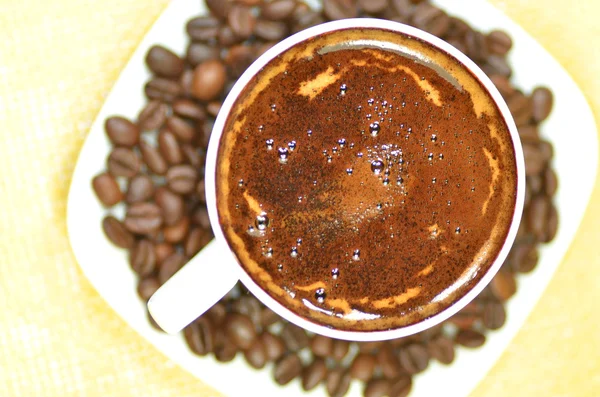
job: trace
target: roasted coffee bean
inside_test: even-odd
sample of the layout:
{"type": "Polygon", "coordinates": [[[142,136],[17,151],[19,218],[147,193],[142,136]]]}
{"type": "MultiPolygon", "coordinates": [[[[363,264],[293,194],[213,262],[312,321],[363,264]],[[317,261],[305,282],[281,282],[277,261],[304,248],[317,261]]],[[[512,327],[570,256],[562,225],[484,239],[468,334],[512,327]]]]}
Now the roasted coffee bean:
{"type": "Polygon", "coordinates": [[[526,125],[518,126],[519,135],[522,143],[528,142],[529,143],[534,143],[539,141],[539,134],[537,126],[534,124],[530,124],[526,125]]]}
{"type": "Polygon", "coordinates": [[[349,350],[350,345],[349,342],[342,340],[337,340],[337,339],[333,341],[333,346],[331,355],[335,360],[340,361],[346,356],[349,350]]]}
{"type": "Polygon", "coordinates": [[[123,195],[120,189],[118,184],[115,179],[111,174],[105,172],[100,174],[96,176],[92,179],[92,186],[98,198],[104,206],[110,207],[118,203],[123,199],[123,195]]]}
{"type": "Polygon", "coordinates": [[[540,241],[544,240],[551,203],[547,196],[539,195],[532,199],[529,208],[527,219],[529,229],[536,237],[540,241]]]}
{"type": "Polygon", "coordinates": [[[299,3],[292,16],[293,22],[291,30],[292,34],[310,27],[326,22],[322,15],[318,12],[311,9],[307,6],[303,8],[304,3],[299,3]]]}
{"type": "Polygon", "coordinates": [[[282,358],[276,363],[274,367],[273,374],[275,381],[280,385],[285,385],[295,378],[301,374],[302,370],[302,364],[300,359],[295,353],[290,353],[282,358]]]}
{"type": "Polygon", "coordinates": [[[512,268],[517,272],[523,273],[527,273],[533,270],[537,264],[539,258],[538,253],[536,246],[532,243],[526,243],[513,246],[509,258],[511,260],[512,268]]]}
{"type": "MultiPolygon", "coordinates": [[[[185,162],[191,165],[194,169],[198,170],[204,166],[205,158],[204,154],[199,151],[199,150],[188,144],[180,145],[185,159],[185,162]]],[[[193,186],[193,190],[195,190],[197,186],[193,186]]],[[[201,177],[201,175],[198,176],[201,177]]]]}
{"type": "Polygon", "coordinates": [[[181,89],[181,95],[188,97],[192,97],[192,92],[194,73],[194,69],[186,68],[180,77],[179,82],[181,89]]]}
{"type": "Polygon", "coordinates": [[[512,40],[510,36],[506,32],[499,30],[493,30],[487,35],[486,40],[488,50],[492,53],[497,54],[502,56],[508,53],[512,46],[512,40]]]}
{"type": "Polygon", "coordinates": [[[541,191],[543,187],[543,180],[541,175],[532,175],[526,179],[526,182],[530,189],[532,194],[536,195],[541,192],[541,191]]]}
{"type": "Polygon", "coordinates": [[[216,332],[215,344],[215,348],[214,353],[216,359],[220,362],[225,363],[229,362],[233,360],[237,354],[238,350],[237,346],[229,340],[225,334],[221,332],[216,332]]]}
{"type": "Polygon", "coordinates": [[[163,158],[170,164],[174,165],[179,164],[183,162],[183,155],[179,144],[174,134],[167,130],[161,130],[158,135],[158,148],[163,158]]]}
{"type": "Polygon", "coordinates": [[[231,7],[233,1],[229,0],[205,0],[205,3],[212,15],[221,19],[226,19],[231,7]]]}
{"type": "Polygon", "coordinates": [[[149,276],[151,274],[155,271],[156,262],[154,246],[150,240],[142,239],[137,242],[130,252],[129,260],[131,268],[141,277],[149,276]]]}
{"type": "Polygon", "coordinates": [[[360,8],[365,12],[369,14],[378,14],[384,11],[388,6],[388,0],[358,0],[358,4],[360,8]]]}
{"type": "Polygon", "coordinates": [[[248,316],[236,313],[229,313],[224,322],[224,331],[232,342],[241,349],[244,350],[249,348],[257,337],[255,327],[251,320],[248,316]]]}
{"type": "Polygon", "coordinates": [[[515,91],[515,93],[506,100],[507,104],[517,126],[527,125],[531,122],[532,116],[532,104],[531,99],[519,91],[515,91]]]}
{"type": "Polygon", "coordinates": [[[279,336],[266,332],[261,335],[261,338],[265,347],[266,354],[269,361],[277,361],[285,352],[285,345],[279,336]]]}
{"type": "Polygon", "coordinates": [[[177,55],[170,50],[160,45],[154,45],[148,50],[145,60],[146,64],[152,72],[157,75],[172,78],[176,78],[183,72],[184,66],[184,61],[177,55]]]}
{"type": "Polygon", "coordinates": [[[212,101],[207,104],[207,113],[216,118],[221,108],[222,104],[221,102],[217,101],[212,101]]]}
{"type": "Polygon", "coordinates": [[[115,147],[111,152],[108,158],[107,165],[108,170],[113,176],[130,178],[136,175],[140,169],[140,162],[138,157],[134,151],[130,149],[122,147],[115,147]]]}
{"type": "Polygon", "coordinates": [[[261,338],[255,338],[252,344],[248,349],[244,351],[244,356],[246,360],[253,368],[257,369],[261,369],[267,364],[267,359],[266,348],[261,338]]]}
{"type": "Polygon", "coordinates": [[[186,327],[183,332],[186,341],[191,350],[195,353],[201,356],[207,355],[214,350],[215,334],[215,330],[209,319],[203,315],[186,327]]]}
{"type": "Polygon", "coordinates": [[[227,17],[228,24],[237,37],[245,39],[249,37],[253,32],[254,27],[256,23],[256,19],[253,14],[251,8],[240,4],[235,4],[231,9],[227,17]]]}
{"type": "Polygon", "coordinates": [[[125,227],[122,222],[114,217],[109,215],[104,218],[102,222],[103,231],[109,240],[115,245],[119,247],[127,249],[133,247],[135,240],[133,236],[125,227]]]}
{"type": "MultiPolygon", "coordinates": [[[[205,188],[205,184],[204,180],[201,180],[197,183],[196,188],[196,196],[201,203],[206,203],[205,188]]],[[[196,213],[194,213],[194,219],[196,219],[196,213]]]]}
{"type": "Polygon", "coordinates": [[[148,235],[153,233],[159,229],[163,221],[163,220],[160,208],[155,203],[140,202],[142,203],[135,203],[129,206],[126,213],[124,224],[127,229],[133,233],[142,235],[144,234],[148,235]]]}
{"type": "Polygon", "coordinates": [[[255,327],[260,326],[262,308],[260,303],[254,296],[250,295],[243,295],[237,300],[232,304],[232,310],[240,314],[248,316],[251,320],[254,323],[255,327]]]}
{"type": "Polygon", "coordinates": [[[210,319],[212,324],[218,329],[219,329],[223,322],[227,314],[227,309],[223,303],[218,302],[208,310],[205,315],[210,319]]]}
{"type": "Polygon", "coordinates": [[[404,375],[400,375],[399,377],[391,381],[389,395],[391,397],[405,397],[409,395],[412,388],[412,380],[410,376],[404,375]]]}
{"type": "Polygon", "coordinates": [[[547,196],[551,197],[556,193],[558,186],[558,180],[555,171],[549,167],[545,169],[543,176],[544,184],[544,192],[547,196]]]}
{"type": "Polygon", "coordinates": [[[255,59],[255,54],[253,50],[249,46],[245,45],[237,45],[230,48],[224,60],[228,72],[230,76],[234,78],[238,78],[255,59]]]}
{"type": "Polygon", "coordinates": [[[257,6],[261,4],[264,0],[236,0],[237,2],[237,3],[252,7],[253,6],[257,6]]]}
{"type": "Polygon", "coordinates": [[[499,302],[495,301],[489,301],[484,304],[483,313],[483,325],[487,328],[491,330],[496,330],[502,327],[506,320],[506,313],[503,304],[499,302]]]}
{"type": "Polygon", "coordinates": [[[488,54],[485,36],[481,33],[473,30],[468,30],[465,35],[466,54],[477,63],[481,63],[487,58],[488,54]]]}
{"type": "Polygon", "coordinates": [[[233,30],[229,25],[224,25],[219,29],[218,36],[218,42],[221,47],[229,47],[235,44],[239,43],[244,40],[237,36],[233,30]]]}
{"type": "Polygon", "coordinates": [[[430,356],[441,363],[447,365],[453,362],[455,356],[454,345],[451,339],[450,339],[445,336],[441,335],[429,341],[427,345],[427,349],[430,356]]]}
{"type": "Polygon", "coordinates": [[[410,0],[391,0],[391,4],[393,9],[395,10],[399,17],[399,21],[408,21],[413,15],[415,7],[410,0]]]}
{"type": "Polygon", "coordinates": [[[144,89],[146,96],[150,99],[158,100],[169,103],[173,101],[182,93],[182,89],[179,83],[176,81],[164,78],[157,77],[152,79],[146,84],[144,89]]]}
{"type": "MultiPolygon", "coordinates": [[[[210,60],[218,59],[220,56],[220,49],[216,46],[210,44],[198,42],[193,42],[188,46],[186,54],[186,58],[190,65],[194,67],[203,62],[210,60]]],[[[218,0],[221,3],[225,3],[224,1],[218,0]]]]}
{"type": "Polygon", "coordinates": [[[158,243],[154,245],[155,256],[157,265],[161,265],[167,257],[169,257],[175,250],[174,246],[170,244],[166,243],[158,243]]]}
{"type": "Polygon", "coordinates": [[[142,155],[142,158],[147,167],[154,173],[158,175],[164,175],[166,172],[168,167],[166,162],[160,153],[156,148],[145,142],[141,140],[140,145],[140,151],[142,155]]]}
{"type": "Polygon", "coordinates": [[[198,65],[194,70],[192,86],[192,94],[198,99],[204,101],[209,101],[217,97],[222,92],[226,79],[226,70],[224,65],[218,60],[209,60],[198,65]]]}
{"type": "Polygon", "coordinates": [[[125,199],[128,204],[145,201],[152,197],[154,193],[154,185],[152,179],[147,175],[143,174],[139,174],[130,179],[125,199]]]}
{"type": "Polygon", "coordinates": [[[327,357],[332,354],[333,346],[334,339],[317,334],[316,333],[312,339],[311,338],[310,344],[310,348],[314,355],[318,357],[327,357]]]}
{"type": "Polygon", "coordinates": [[[184,214],[185,206],[183,199],[179,195],[172,192],[165,187],[160,187],[156,189],[154,197],[156,204],[159,206],[165,225],[172,225],[179,221],[184,214]]]}
{"type": "Polygon", "coordinates": [[[202,16],[191,19],[187,22],[186,26],[186,30],[191,39],[194,41],[204,42],[216,38],[218,30],[220,25],[220,21],[216,18],[211,16],[202,16]]]}
{"type": "Polygon", "coordinates": [[[546,119],[549,115],[552,109],[553,105],[553,94],[548,88],[544,87],[538,87],[533,90],[531,95],[532,105],[532,113],[534,121],[538,123],[546,119]]]}
{"type": "Polygon", "coordinates": [[[168,169],[166,176],[166,181],[169,189],[178,194],[188,194],[192,192],[196,186],[198,175],[196,170],[191,165],[176,165],[168,169]]]}
{"type": "Polygon", "coordinates": [[[269,41],[278,41],[285,37],[288,31],[288,27],[285,23],[281,22],[260,19],[255,22],[253,33],[254,32],[255,36],[261,39],[269,41]]]}
{"type": "Polygon", "coordinates": [[[129,120],[120,116],[115,116],[107,118],[104,125],[107,135],[112,143],[116,146],[133,147],[138,143],[140,132],[139,128],[129,120]]]}
{"type": "Polygon", "coordinates": [[[331,20],[336,20],[356,17],[358,15],[358,11],[354,0],[323,0],[323,12],[326,17],[331,20]]]}
{"type": "Polygon", "coordinates": [[[178,271],[182,268],[185,263],[185,258],[181,253],[175,252],[166,258],[160,266],[158,275],[158,279],[162,286],[165,282],[169,279],[178,271]]]}
{"type": "Polygon", "coordinates": [[[400,349],[399,354],[399,359],[402,366],[409,374],[413,375],[423,371],[427,368],[429,361],[429,355],[426,348],[419,344],[411,344],[400,349]]]}
{"type": "Polygon", "coordinates": [[[315,358],[312,363],[303,369],[302,374],[302,388],[306,391],[312,390],[322,382],[325,378],[327,374],[327,367],[324,360],[321,358],[315,358]]]}
{"type": "Polygon", "coordinates": [[[548,215],[548,218],[546,227],[546,231],[542,238],[541,242],[549,242],[553,240],[558,230],[558,223],[559,221],[558,216],[558,212],[555,206],[551,204],[548,215]]]}
{"type": "Polygon", "coordinates": [[[387,379],[380,378],[378,379],[371,379],[365,386],[363,393],[363,397],[382,397],[389,396],[390,386],[390,381],[387,379]]]}
{"type": "Polygon", "coordinates": [[[138,283],[137,290],[138,295],[143,301],[147,302],[153,294],[157,291],[160,286],[160,282],[154,277],[141,278],[138,283]]]}
{"type": "Polygon", "coordinates": [[[325,382],[327,392],[330,397],[342,397],[346,394],[349,389],[352,379],[349,373],[345,369],[341,368],[337,368],[330,371],[327,376],[325,382]]]}
{"type": "Polygon", "coordinates": [[[190,142],[194,139],[195,135],[195,131],[194,127],[184,120],[176,116],[172,116],[167,119],[166,124],[166,128],[175,135],[177,139],[181,142],[190,142]]]}
{"type": "Polygon", "coordinates": [[[266,2],[261,6],[261,10],[260,14],[262,18],[270,20],[277,21],[284,20],[290,17],[293,13],[297,5],[297,0],[275,0],[270,2],[266,2]]]}
{"type": "Polygon", "coordinates": [[[277,314],[268,308],[267,307],[263,307],[261,313],[261,323],[262,327],[266,328],[280,321],[281,317],[277,314]]]}
{"type": "Polygon", "coordinates": [[[359,351],[362,353],[370,353],[375,351],[384,343],[380,341],[372,341],[370,342],[361,342],[357,343],[358,345],[359,351]]]}
{"type": "Polygon", "coordinates": [[[381,370],[382,374],[388,379],[392,379],[396,377],[400,374],[404,372],[400,362],[394,351],[393,347],[389,344],[379,349],[376,356],[378,365],[381,370]]]}
{"type": "Polygon", "coordinates": [[[366,382],[373,376],[373,372],[375,369],[376,363],[376,359],[374,355],[366,353],[359,353],[354,359],[352,363],[349,368],[349,372],[351,377],[366,382]]]}
{"type": "Polygon", "coordinates": [[[546,165],[546,161],[542,152],[539,145],[533,143],[523,142],[523,151],[525,162],[525,167],[526,175],[529,176],[540,174],[544,169],[546,165]]]}
{"type": "Polygon", "coordinates": [[[212,240],[213,236],[210,230],[208,230],[201,228],[193,227],[185,239],[184,246],[184,251],[186,256],[191,257],[198,253],[202,249],[212,240]]]}
{"type": "Polygon", "coordinates": [[[182,242],[187,235],[189,230],[190,222],[188,217],[182,217],[178,222],[173,225],[164,227],[162,233],[163,233],[163,237],[166,242],[174,244],[182,242]]]}
{"type": "Polygon", "coordinates": [[[504,57],[497,55],[491,55],[487,57],[486,62],[483,66],[483,70],[489,75],[498,75],[508,77],[510,77],[512,73],[512,69],[511,68],[504,57]]]}
{"type": "Polygon", "coordinates": [[[192,216],[192,221],[196,224],[200,226],[205,229],[209,229],[210,227],[210,221],[206,207],[202,206],[199,206],[194,212],[192,216]]]}
{"type": "Polygon", "coordinates": [[[506,271],[500,270],[495,276],[490,283],[490,288],[493,293],[495,297],[501,301],[506,301],[514,295],[516,291],[516,281],[512,273],[506,271]]]}
{"type": "Polygon", "coordinates": [[[412,18],[413,24],[414,26],[437,36],[442,36],[450,27],[450,18],[440,9],[428,3],[424,2],[418,5],[415,9],[412,18]]]}
{"type": "Polygon", "coordinates": [[[501,94],[505,100],[511,96],[515,93],[515,89],[511,84],[507,76],[503,76],[495,74],[489,75],[489,77],[501,94]]]}
{"type": "Polygon", "coordinates": [[[205,111],[200,105],[193,101],[185,98],[180,98],[175,101],[172,106],[174,112],[180,116],[190,119],[195,120],[201,120],[205,119],[206,115],[205,111]]]}
{"type": "Polygon", "coordinates": [[[477,331],[469,329],[461,330],[456,334],[455,338],[455,342],[463,346],[470,348],[476,348],[482,346],[485,342],[485,335],[477,331]]]}
{"type": "Polygon", "coordinates": [[[167,116],[169,110],[168,105],[158,100],[150,100],[143,109],[138,116],[137,125],[141,131],[150,131],[158,129],[165,123],[167,116]]]}
{"type": "Polygon", "coordinates": [[[289,350],[295,352],[307,346],[310,342],[305,330],[291,323],[286,323],[282,329],[281,336],[289,350]]]}

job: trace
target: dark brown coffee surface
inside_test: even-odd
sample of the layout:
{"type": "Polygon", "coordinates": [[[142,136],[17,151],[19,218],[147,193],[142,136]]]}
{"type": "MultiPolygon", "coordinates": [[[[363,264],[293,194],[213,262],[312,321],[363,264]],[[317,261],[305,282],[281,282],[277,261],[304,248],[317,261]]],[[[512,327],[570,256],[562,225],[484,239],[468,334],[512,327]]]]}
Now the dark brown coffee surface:
{"type": "Polygon", "coordinates": [[[325,35],[291,49],[267,65],[248,85],[230,113],[219,151],[217,196],[220,220],[230,245],[243,266],[263,289],[291,310],[312,321],[342,329],[355,330],[381,330],[415,323],[444,309],[461,297],[481,278],[497,256],[508,231],[514,210],[516,183],[514,154],[508,130],[494,103],[475,78],[450,57],[418,41],[379,29],[344,31],[325,35]],[[363,40],[393,42],[423,55],[427,63],[393,50],[383,50],[363,40]]]}

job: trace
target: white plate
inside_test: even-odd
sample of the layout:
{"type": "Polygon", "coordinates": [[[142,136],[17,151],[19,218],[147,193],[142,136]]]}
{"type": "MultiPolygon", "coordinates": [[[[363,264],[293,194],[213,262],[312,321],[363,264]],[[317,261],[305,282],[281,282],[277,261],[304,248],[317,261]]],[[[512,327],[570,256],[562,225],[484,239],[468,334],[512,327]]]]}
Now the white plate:
{"type": "MultiPolygon", "coordinates": [[[[554,164],[560,183],[555,202],[560,215],[560,228],[555,240],[541,249],[539,263],[535,271],[518,279],[518,292],[507,304],[508,321],[501,330],[489,333],[485,347],[476,350],[458,349],[455,364],[445,367],[433,361],[425,372],[415,377],[412,397],[437,395],[454,396],[467,396],[499,357],[523,323],[546,287],[572,240],[582,218],[593,188],[598,161],[596,128],[591,111],[583,95],[563,68],[528,34],[487,2],[480,0],[436,0],[437,4],[471,23],[473,27],[486,31],[496,28],[504,29],[513,37],[515,44],[510,57],[514,70],[514,81],[527,92],[537,85],[548,85],[556,94],[553,114],[543,125],[542,134],[555,145],[554,164]],[[575,128],[577,139],[572,135],[575,128]]],[[[184,30],[186,20],[205,11],[199,0],[176,0],[171,3],[144,39],[119,77],[98,116],[83,147],[73,176],[68,205],[68,232],[75,255],[83,271],[97,290],[127,323],[176,363],[226,395],[233,396],[247,395],[248,390],[261,390],[261,396],[285,395],[290,396],[306,395],[297,379],[283,389],[272,381],[270,368],[258,372],[250,369],[239,355],[231,364],[221,364],[212,358],[199,358],[191,353],[180,336],[168,336],[154,330],[148,323],[144,304],[136,295],[136,279],[128,264],[125,252],[112,245],[105,237],[101,228],[101,221],[106,212],[96,198],[91,187],[91,178],[105,168],[105,160],[110,147],[104,133],[103,122],[109,115],[119,114],[135,119],[144,102],[143,86],[149,75],[144,64],[144,55],[151,44],[160,43],[180,54],[184,52],[187,41],[184,30]]],[[[354,383],[350,395],[361,396],[361,387],[354,383]]],[[[324,387],[320,387],[309,394],[315,396],[325,395],[324,387]]]]}

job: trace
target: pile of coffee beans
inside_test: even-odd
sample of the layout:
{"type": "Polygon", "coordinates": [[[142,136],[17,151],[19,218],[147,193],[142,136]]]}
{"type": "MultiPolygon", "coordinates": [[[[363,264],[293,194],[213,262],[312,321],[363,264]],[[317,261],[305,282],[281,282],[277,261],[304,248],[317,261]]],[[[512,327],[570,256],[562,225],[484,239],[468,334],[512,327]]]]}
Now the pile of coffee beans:
{"type": "Polygon", "coordinates": [[[406,396],[411,391],[412,376],[425,370],[432,359],[447,364],[453,363],[456,347],[478,348],[485,343],[487,331],[502,327],[507,316],[504,304],[516,291],[518,274],[532,271],[538,262],[538,245],[552,240],[557,230],[558,215],[552,199],[557,187],[557,177],[551,166],[553,146],[539,136],[539,124],[551,113],[553,94],[542,86],[527,94],[510,84],[511,68],[505,58],[513,42],[505,32],[496,30],[486,33],[473,30],[465,21],[451,16],[426,1],[412,0],[323,0],[321,11],[314,10],[299,0],[205,0],[211,14],[190,19],[186,26],[189,42],[186,54],[179,55],[159,45],[148,50],[145,61],[153,75],[144,88],[148,101],[135,121],[114,115],[105,121],[105,130],[113,148],[107,159],[107,170],[93,178],[92,185],[100,201],[108,208],[124,203],[126,210],[124,220],[108,214],[101,223],[106,236],[117,246],[128,250],[131,268],[139,276],[138,293],[144,301],[212,239],[204,192],[204,159],[213,124],[222,102],[236,80],[255,59],[275,43],[293,33],[328,20],[366,16],[389,19],[409,24],[439,36],[468,55],[488,74],[506,100],[518,127],[525,155],[527,185],[525,211],[515,244],[501,270],[488,287],[468,306],[441,325],[410,337],[379,343],[351,343],[310,334],[278,317],[239,285],[205,314],[184,330],[185,339],[193,352],[199,355],[213,354],[218,361],[228,362],[241,353],[251,367],[259,369],[269,365],[276,383],[284,385],[298,377],[307,391],[323,383],[330,396],[344,396],[353,380],[362,381],[365,397],[406,396]]]}

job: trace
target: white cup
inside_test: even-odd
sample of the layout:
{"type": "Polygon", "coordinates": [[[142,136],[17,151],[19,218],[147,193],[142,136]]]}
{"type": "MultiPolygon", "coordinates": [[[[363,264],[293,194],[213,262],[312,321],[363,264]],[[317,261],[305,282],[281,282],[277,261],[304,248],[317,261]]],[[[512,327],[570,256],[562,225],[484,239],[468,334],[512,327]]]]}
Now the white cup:
{"type": "Polygon", "coordinates": [[[256,60],[238,80],[224,102],[214,125],[206,157],[205,178],[206,198],[209,216],[215,239],[193,258],[152,296],[148,303],[148,308],[156,323],[168,333],[176,333],[201,315],[224,296],[239,281],[266,306],[285,319],[309,331],[334,338],[357,341],[374,341],[392,339],[411,335],[432,327],[447,319],[471,302],[493,278],[505,260],[514,241],[522,215],[525,187],[525,172],[522,148],[516,126],[505,102],[495,86],[480,68],[460,51],[438,38],[426,32],[400,23],[378,19],[363,18],[340,20],[319,25],[300,32],[275,45],[256,60]],[[399,328],[388,330],[359,332],[335,329],[309,321],[288,309],[265,292],[244,270],[229,247],[219,223],[216,201],[216,168],[219,143],[232,106],[246,85],[272,59],[293,46],[310,38],[329,32],[349,28],[364,28],[385,29],[420,39],[440,49],[455,58],[474,74],[494,99],[509,129],[516,158],[517,172],[517,197],[511,225],[504,244],[491,267],[475,286],[451,306],[432,316],[417,323],[399,328]]]}

